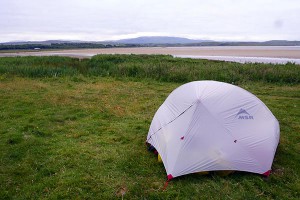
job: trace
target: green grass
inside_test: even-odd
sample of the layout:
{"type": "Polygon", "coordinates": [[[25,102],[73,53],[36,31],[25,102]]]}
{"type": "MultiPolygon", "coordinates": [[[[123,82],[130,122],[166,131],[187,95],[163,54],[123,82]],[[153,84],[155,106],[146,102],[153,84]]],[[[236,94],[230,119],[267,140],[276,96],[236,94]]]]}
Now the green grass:
{"type": "Polygon", "coordinates": [[[0,58],[0,74],[16,75],[24,77],[30,77],[34,78],[43,77],[58,77],[82,75],[87,76],[118,77],[122,78],[127,77],[138,79],[143,79],[147,78],[166,82],[178,82],[182,83],[197,80],[214,80],[232,83],[245,83],[251,81],[257,81],[269,83],[284,84],[300,84],[300,74],[299,65],[288,63],[285,65],[278,65],[253,63],[243,64],[230,62],[175,58],[171,56],[159,55],[99,55],[88,59],[81,59],[51,56],[49,57],[27,57],[5,58],[0,58]]]}
{"type": "Polygon", "coordinates": [[[185,59],[173,59],[167,56],[98,56],[90,60],[81,60],[69,58],[49,57],[0,58],[0,199],[121,199],[120,191],[125,189],[124,199],[300,199],[300,99],[299,66],[291,64],[280,66],[253,64],[244,65],[231,63],[185,59]],[[259,175],[241,172],[237,172],[226,177],[221,177],[214,174],[205,176],[193,174],[172,179],[166,191],[161,191],[167,176],[162,164],[157,162],[157,158],[146,150],[144,143],[153,115],[171,91],[187,80],[213,79],[220,80],[224,77],[229,82],[236,78],[227,75],[238,71],[236,84],[248,90],[263,100],[280,122],[281,130],[281,139],[273,165],[273,172],[269,178],[265,179],[259,175]],[[244,71],[251,70],[252,65],[254,74],[249,74],[244,71]],[[272,76],[266,72],[270,72],[276,80],[266,78],[272,76]],[[180,72],[184,76],[190,73],[188,77],[179,77],[180,72]],[[166,66],[166,71],[162,73],[162,66],[166,66]],[[291,79],[283,78],[290,73],[291,79]],[[175,74],[166,74],[169,69],[175,74]],[[199,77],[193,73],[204,74],[199,77]],[[256,76],[265,78],[256,80],[256,76]],[[154,69],[146,69],[152,65],[154,69]],[[224,73],[221,69],[226,69],[224,73]]]}

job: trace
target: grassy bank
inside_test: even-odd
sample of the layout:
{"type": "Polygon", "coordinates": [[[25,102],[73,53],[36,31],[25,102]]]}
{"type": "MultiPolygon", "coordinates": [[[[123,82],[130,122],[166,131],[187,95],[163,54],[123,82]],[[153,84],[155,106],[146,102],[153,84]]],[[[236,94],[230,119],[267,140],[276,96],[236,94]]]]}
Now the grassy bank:
{"type": "Polygon", "coordinates": [[[280,84],[296,84],[300,83],[300,73],[299,66],[291,63],[284,65],[263,64],[255,63],[242,64],[219,61],[212,61],[193,59],[174,58],[171,56],[155,55],[99,55],[88,59],[81,59],[62,57],[27,57],[5,58],[0,58],[0,74],[18,75],[24,77],[59,77],[79,75],[87,76],[116,77],[129,77],[139,79],[143,79],[147,78],[167,82],[187,82],[195,80],[214,80],[232,83],[243,83],[251,81],[256,81],[280,84]]]}
{"type": "MultiPolygon", "coordinates": [[[[124,199],[255,199],[300,199],[300,176],[300,125],[300,93],[299,76],[299,66],[294,65],[278,66],[266,65],[252,64],[259,76],[266,79],[254,79],[254,75],[241,71],[250,70],[251,66],[231,63],[182,59],[174,59],[166,56],[107,56],[98,56],[90,60],[81,60],[69,58],[49,57],[0,58],[0,199],[121,199],[121,191],[125,191],[124,199]],[[238,66],[241,67],[237,83],[262,99],[281,123],[281,141],[273,165],[273,173],[267,180],[256,174],[238,172],[224,178],[213,174],[208,176],[190,175],[177,178],[171,181],[166,191],[162,191],[166,176],[163,165],[157,162],[156,157],[148,152],[144,144],[150,123],[155,112],[171,91],[185,82],[185,78],[174,79],[176,73],[183,75],[196,73],[196,69],[202,69],[205,79],[210,76],[220,80],[224,77],[232,82],[233,77],[220,75],[222,69],[238,70],[238,66]],[[164,62],[167,71],[177,66],[179,71],[174,70],[174,74],[168,75],[164,72],[159,72],[158,66],[162,67],[164,62]],[[153,65],[152,73],[139,72],[134,66],[142,70],[153,65]],[[268,69],[278,80],[269,79],[262,72],[267,73],[268,69]],[[282,78],[291,73],[291,79],[282,78]],[[287,68],[287,72],[281,73],[282,68],[287,68]],[[264,69],[259,70],[258,65],[264,69]],[[194,68],[193,73],[189,72],[194,68]]],[[[188,79],[194,80],[192,74],[188,79]]]]}

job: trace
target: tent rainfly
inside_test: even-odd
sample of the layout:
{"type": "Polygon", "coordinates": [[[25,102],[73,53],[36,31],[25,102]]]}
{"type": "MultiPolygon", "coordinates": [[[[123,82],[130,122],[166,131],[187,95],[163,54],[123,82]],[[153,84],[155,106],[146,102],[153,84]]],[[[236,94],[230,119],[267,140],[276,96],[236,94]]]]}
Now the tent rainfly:
{"type": "Polygon", "coordinates": [[[156,112],[151,124],[147,138],[147,143],[158,152],[162,160],[167,173],[168,180],[183,175],[197,172],[226,170],[243,171],[261,174],[267,176],[270,174],[272,164],[279,141],[280,133],[279,123],[272,113],[262,101],[249,92],[239,87],[226,83],[214,81],[195,81],[183,85],[174,90],[156,112]]]}

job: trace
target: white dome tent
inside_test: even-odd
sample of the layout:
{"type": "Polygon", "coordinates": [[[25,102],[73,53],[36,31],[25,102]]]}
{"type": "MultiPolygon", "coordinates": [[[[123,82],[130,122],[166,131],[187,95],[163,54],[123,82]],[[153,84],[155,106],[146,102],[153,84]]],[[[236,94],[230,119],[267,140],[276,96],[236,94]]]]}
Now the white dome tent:
{"type": "Polygon", "coordinates": [[[161,157],[167,173],[168,180],[183,175],[197,172],[227,170],[243,171],[261,174],[268,176],[270,172],[275,153],[279,142],[280,131],[278,121],[264,103],[255,96],[242,88],[230,84],[214,81],[196,81],[185,84],[174,90],[160,107],[156,113],[151,124],[147,138],[147,142],[155,148],[161,157]]]}

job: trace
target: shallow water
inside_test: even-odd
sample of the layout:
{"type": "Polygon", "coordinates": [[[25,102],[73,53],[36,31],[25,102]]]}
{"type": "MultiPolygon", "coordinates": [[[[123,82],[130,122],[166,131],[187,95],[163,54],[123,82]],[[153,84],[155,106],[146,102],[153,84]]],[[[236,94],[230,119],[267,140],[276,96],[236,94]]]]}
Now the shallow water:
{"type": "Polygon", "coordinates": [[[114,48],[92,49],[79,49],[61,50],[41,51],[2,53],[0,51],[0,57],[13,56],[64,56],[80,58],[90,58],[95,55],[100,54],[156,54],[171,55],[175,57],[200,59],[219,60],[232,62],[247,63],[264,63],[283,64],[290,62],[300,64],[300,46],[231,46],[219,46],[215,47],[149,47],[127,48],[114,48]]]}
{"type": "Polygon", "coordinates": [[[186,55],[173,55],[174,57],[185,58],[201,59],[216,60],[233,62],[244,63],[264,63],[281,64],[285,64],[289,62],[297,64],[300,64],[300,59],[288,58],[280,58],[262,57],[246,57],[228,56],[204,56],[186,55]]]}

